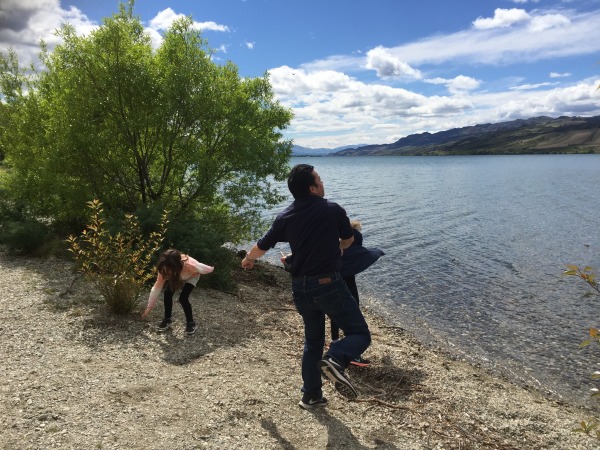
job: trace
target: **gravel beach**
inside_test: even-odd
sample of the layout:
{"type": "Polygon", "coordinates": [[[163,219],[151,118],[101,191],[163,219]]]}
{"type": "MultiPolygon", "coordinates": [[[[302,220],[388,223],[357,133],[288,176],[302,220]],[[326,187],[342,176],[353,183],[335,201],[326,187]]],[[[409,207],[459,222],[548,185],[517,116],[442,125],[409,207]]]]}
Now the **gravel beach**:
{"type": "Polygon", "coordinates": [[[372,361],[371,367],[347,369],[360,394],[356,401],[346,401],[325,381],[324,391],[329,406],[310,412],[300,409],[300,365],[303,342],[302,323],[292,304],[288,274],[280,268],[259,262],[254,271],[236,270],[237,292],[228,293],[199,287],[190,297],[199,329],[192,337],[184,334],[183,311],[175,303],[173,329],[161,335],[155,327],[162,314],[161,302],[146,321],[137,314],[123,317],[110,315],[92,284],[73,272],[71,262],[56,258],[40,259],[17,257],[0,252],[0,274],[2,281],[0,337],[1,343],[0,449],[386,449],[600,449],[600,441],[571,431],[581,421],[594,417],[591,410],[559,402],[435,350],[424,347],[399,327],[392,326],[366,310],[374,341],[365,355],[372,361]]]}

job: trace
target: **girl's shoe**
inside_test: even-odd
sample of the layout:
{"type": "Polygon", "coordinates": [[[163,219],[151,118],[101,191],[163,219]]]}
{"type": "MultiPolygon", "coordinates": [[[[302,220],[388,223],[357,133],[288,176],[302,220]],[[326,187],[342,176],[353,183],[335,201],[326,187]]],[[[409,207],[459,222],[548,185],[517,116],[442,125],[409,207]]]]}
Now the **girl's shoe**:
{"type": "Polygon", "coordinates": [[[361,356],[359,356],[359,357],[355,359],[350,361],[350,364],[359,367],[367,367],[370,365],[370,361],[366,359],[365,359],[361,356]]]}
{"type": "Polygon", "coordinates": [[[172,323],[172,319],[170,318],[164,318],[157,327],[158,331],[163,332],[170,328],[172,323]]]}
{"type": "Polygon", "coordinates": [[[192,321],[187,323],[186,330],[185,330],[188,335],[194,334],[196,332],[197,328],[195,321],[192,321]]]}

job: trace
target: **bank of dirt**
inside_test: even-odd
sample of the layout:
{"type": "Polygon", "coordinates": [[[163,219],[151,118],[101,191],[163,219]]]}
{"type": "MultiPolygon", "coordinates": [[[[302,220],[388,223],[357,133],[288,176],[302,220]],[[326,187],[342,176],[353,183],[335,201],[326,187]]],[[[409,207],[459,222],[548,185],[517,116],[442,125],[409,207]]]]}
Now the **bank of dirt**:
{"type": "Polygon", "coordinates": [[[228,448],[253,449],[583,449],[599,448],[599,441],[571,431],[583,419],[591,418],[590,411],[551,400],[469,365],[422,346],[400,328],[392,327],[366,311],[374,340],[366,355],[373,363],[368,369],[347,369],[361,396],[355,401],[345,401],[326,381],[324,391],[330,405],[311,413],[298,407],[303,339],[301,320],[291,302],[288,273],[278,268],[260,263],[254,271],[235,271],[239,290],[232,294],[201,288],[192,293],[192,303],[200,330],[193,336],[185,336],[182,308],[174,304],[174,327],[162,335],[154,329],[162,314],[160,303],[145,322],[137,315],[118,317],[108,314],[93,286],[72,272],[69,262],[58,259],[27,259],[0,253],[0,272],[2,288],[0,334],[1,341],[0,449],[161,449],[228,448]]]}

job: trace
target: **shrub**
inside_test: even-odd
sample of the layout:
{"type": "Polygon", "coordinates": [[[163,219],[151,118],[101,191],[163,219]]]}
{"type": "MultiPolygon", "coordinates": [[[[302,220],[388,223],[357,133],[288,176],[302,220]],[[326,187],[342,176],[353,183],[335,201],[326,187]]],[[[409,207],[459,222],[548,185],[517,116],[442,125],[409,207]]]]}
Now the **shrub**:
{"type": "MultiPolygon", "coordinates": [[[[564,272],[564,275],[571,276],[575,276],[583,280],[595,291],[587,295],[600,295],[600,286],[598,283],[594,269],[588,266],[581,268],[575,265],[568,265],[568,270],[564,272]]],[[[573,431],[587,434],[594,437],[598,440],[600,440],[600,421],[594,419],[590,419],[592,420],[580,422],[579,427],[574,429],[573,431]]],[[[594,343],[600,346],[600,331],[596,328],[592,327],[589,331],[590,338],[580,344],[580,349],[594,343]]],[[[593,379],[600,379],[600,372],[595,372],[592,376],[593,379]]],[[[600,398],[600,392],[595,392],[591,397],[600,398]]]]}
{"type": "Polygon", "coordinates": [[[23,210],[10,205],[5,202],[0,202],[0,244],[6,247],[8,251],[13,253],[36,256],[47,256],[57,245],[57,239],[49,225],[28,216],[23,210]]]}
{"type": "Polygon", "coordinates": [[[99,290],[112,312],[122,315],[130,313],[137,305],[140,293],[146,282],[153,278],[154,272],[150,264],[153,257],[160,249],[165,237],[168,220],[165,211],[158,225],[158,231],[152,231],[145,237],[135,216],[130,214],[125,215],[121,231],[110,232],[107,226],[102,203],[97,199],[87,203],[91,213],[91,221],[79,237],[69,236],[67,241],[80,271],[90,278],[99,290]]]}

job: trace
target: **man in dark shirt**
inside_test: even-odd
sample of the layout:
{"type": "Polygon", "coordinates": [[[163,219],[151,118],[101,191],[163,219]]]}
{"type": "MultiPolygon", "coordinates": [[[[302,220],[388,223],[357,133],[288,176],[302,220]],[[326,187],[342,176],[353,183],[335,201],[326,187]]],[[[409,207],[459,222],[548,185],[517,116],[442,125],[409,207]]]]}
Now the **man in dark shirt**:
{"type": "Polygon", "coordinates": [[[318,174],[311,165],[299,164],[292,169],[288,177],[288,187],[294,198],[293,203],[277,216],[270,229],[252,248],[242,262],[242,268],[252,269],[256,259],[262,256],[279,242],[288,242],[294,256],[291,267],[293,297],[296,308],[303,318],[305,330],[305,343],[302,362],[303,396],[299,405],[306,409],[325,405],[328,401],[323,397],[321,374],[333,382],[337,391],[348,398],[355,398],[357,393],[344,371],[351,361],[361,355],[370,346],[371,338],[367,323],[340,274],[342,251],[351,245],[354,239],[350,222],[344,209],[335,203],[324,199],[324,186],[318,174]],[[325,339],[325,314],[344,331],[345,338],[331,344],[327,354],[322,355],[325,339]]]}

